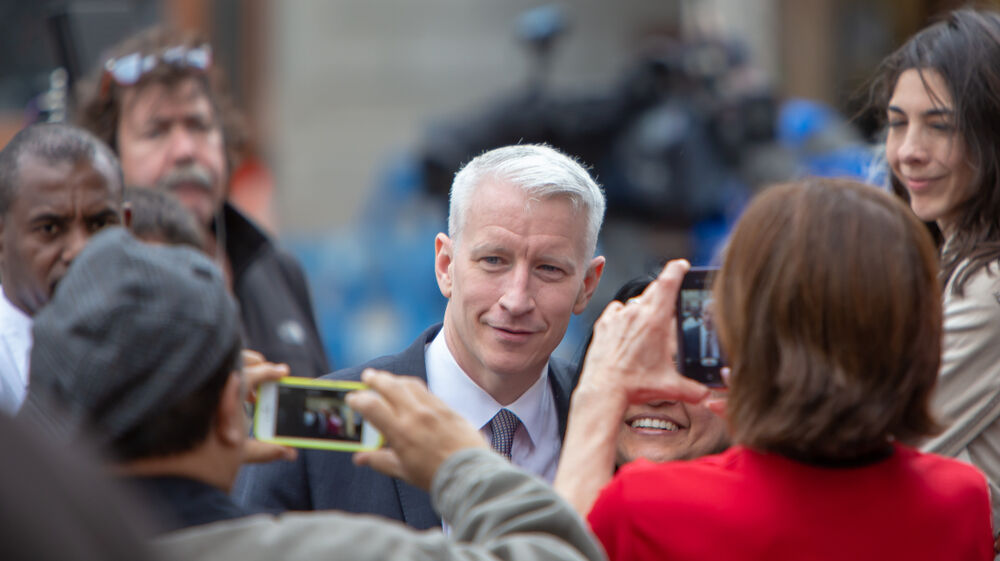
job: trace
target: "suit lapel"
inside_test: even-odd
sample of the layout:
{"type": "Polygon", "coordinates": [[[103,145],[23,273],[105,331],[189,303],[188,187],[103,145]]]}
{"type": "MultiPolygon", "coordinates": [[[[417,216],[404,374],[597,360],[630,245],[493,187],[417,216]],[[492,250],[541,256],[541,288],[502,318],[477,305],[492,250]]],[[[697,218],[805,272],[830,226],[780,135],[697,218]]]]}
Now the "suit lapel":
{"type": "Polygon", "coordinates": [[[555,358],[551,358],[549,364],[549,379],[558,418],[560,440],[565,437],[571,395],[575,384],[574,376],[575,368],[570,365],[555,358]]]}
{"type": "MultiPolygon", "coordinates": [[[[404,522],[411,527],[422,529],[441,526],[441,521],[432,506],[429,494],[398,479],[392,479],[403,515],[404,522]]],[[[574,384],[575,367],[552,357],[549,363],[549,380],[558,418],[560,439],[565,435],[570,399],[574,384]]],[[[425,355],[425,347],[437,334],[441,327],[440,324],[430,328],[399,356],[398,373],[414,375],[426,381],[427,377],[425,355]]]]}
{"type": "MultiPolygon", "coordinates": [[[[427,492],[412,486],[399,479],[392,479],[403,515],[403,521],[409,526],[420,529],[424,529],[441,526],[441,521],[432,506],[430,498],[427,492]]],[[[407,349],[400,356],[400,373],[412,375],[421,378],[426,384],[427,378],[425,352],[425,347],[436,335],[441,328],[439,324],[428,329],[407,349]]]]}
{"type": "Polygon", "coordinates": [[[410,485],[401,480],[393,478],[401,510],[403,514],[403,520],[408,526],[419,529],[426,529],[441,526],[441,521],[432,506],[428,493],[410,485]]]}

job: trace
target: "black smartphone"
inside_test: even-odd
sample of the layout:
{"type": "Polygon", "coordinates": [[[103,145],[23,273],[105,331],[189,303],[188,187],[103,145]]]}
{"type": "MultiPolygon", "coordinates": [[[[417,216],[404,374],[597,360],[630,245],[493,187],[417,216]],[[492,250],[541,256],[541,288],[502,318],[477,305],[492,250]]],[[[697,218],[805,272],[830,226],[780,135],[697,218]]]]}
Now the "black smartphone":
{"type": "Polygon", "coordinates": [[[711,387],[724,387],[724,383],[721,374],[721,369],[729,365],[719,340],[713,315],[712,280],[718,271],[718,267],[692,267],[684,277],[678,297],[676,311],[678,342],[678,366],[681,374],[711,387]]]}

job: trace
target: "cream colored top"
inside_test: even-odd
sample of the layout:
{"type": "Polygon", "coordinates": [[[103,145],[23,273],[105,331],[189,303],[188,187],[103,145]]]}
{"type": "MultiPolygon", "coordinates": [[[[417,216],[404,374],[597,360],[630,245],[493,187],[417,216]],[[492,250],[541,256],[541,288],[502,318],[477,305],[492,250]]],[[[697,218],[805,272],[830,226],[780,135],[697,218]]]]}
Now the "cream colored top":
{"type": "Polygon", "coordinates": [[[1000,268],[995,264],[969,277],[962,297],[953,294],[951,280],[945,289],[943,302],[944,320],[943,354],[938,384],[932,403],[935,411],[947,427],[943,433],[925,443],[922,449],[969,462],[985,473],[990,485],[995,533],[1000,519],[1000,268]]]}

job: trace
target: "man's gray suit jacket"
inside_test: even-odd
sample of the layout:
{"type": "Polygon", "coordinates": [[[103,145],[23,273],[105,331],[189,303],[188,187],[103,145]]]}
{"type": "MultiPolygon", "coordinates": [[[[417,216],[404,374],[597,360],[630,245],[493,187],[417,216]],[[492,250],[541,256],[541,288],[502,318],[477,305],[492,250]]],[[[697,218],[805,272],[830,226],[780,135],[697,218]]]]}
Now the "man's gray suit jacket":
{"type": "MultiPolygon", "coordinates": [[[[276,510],[339,510],[358,513],[371,513],[398,520],[418,529],[440,526],[441,521],[433,509],[427,493],[400,480],[383,475],[367,467],[358,467],[353,464],[349,453],[301,449],[297,461],[244,466],[237,481],[233,494],[236,501],[249,508],[276,510]]],[[[399,354],[381,357],[360,366],[345,369],[326,375],[321,379],[358,380],[364,368],[374,368],[399,374],[416,376],[426,381],[425,348],[442,327],[438,324],[428,329],[409,347],[399,354]]],[[[575,369],[568,363],[552,358],[549,363],[549,378],[559,421],[560,438],[564,436],[575,369]]]]}

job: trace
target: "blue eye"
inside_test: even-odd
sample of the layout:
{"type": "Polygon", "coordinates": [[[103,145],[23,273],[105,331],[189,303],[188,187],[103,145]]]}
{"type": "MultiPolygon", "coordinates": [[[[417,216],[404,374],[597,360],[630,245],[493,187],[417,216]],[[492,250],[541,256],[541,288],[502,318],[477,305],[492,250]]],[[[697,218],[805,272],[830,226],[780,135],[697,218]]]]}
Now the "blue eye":
{"type": "Polygon", "coordinates": [[[487,256],[481,257],[478,261],[482,267],[488,270],[499,270],[505,266],[506,262],[502,257],[498,256],[487,256]]]}
{"type": "Polygon", "coordinates": [[[567,276],[566,270],[558,266],[546,264],[537,266],[541,278],[551,281],[561,280],[567,276]]]}

